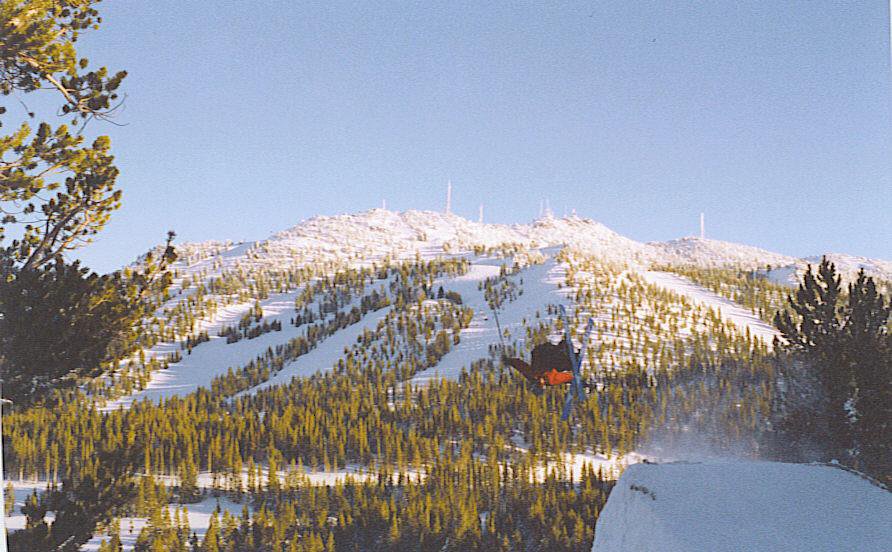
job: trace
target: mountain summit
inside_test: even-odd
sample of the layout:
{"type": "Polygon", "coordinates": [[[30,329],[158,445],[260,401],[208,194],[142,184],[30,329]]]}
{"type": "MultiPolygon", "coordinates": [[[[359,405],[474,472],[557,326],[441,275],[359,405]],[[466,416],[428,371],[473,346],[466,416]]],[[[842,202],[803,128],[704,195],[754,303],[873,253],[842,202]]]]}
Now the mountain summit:
{"type": "MultiPolygon", "coordinates": [[[[643,243],[621,235],[595,220],[574,215],[563,217],[545,216],[526,224],[498,224],[474,222],[452,213],[414,210],[399,212],[378,208],[357,213],[313,217],[258,242],[235,244],[227,242],[186,243],[178,246],[188,265],[218,252],[231,263],[272,268],[304,262],[324,262],[365,263],[387,257],[395,259],[472,251],[474,247],[495,247],[507,244],[515,244],[535,248],[566,245],[608,261],[636,264],[640,266],[663,265],[734,268],[760,271],[779,281],[791,284],[805,267],[818,261],[822,255],[799,258],[770,251],[757,247],[718,240],[688,237],[668,241],[643,243]]],[[[840,272],[850,277],[862,267],[870,275],[883,280],[892,280],[892,262],[834,253],[826,255],[837,264],[840,272]]]]}

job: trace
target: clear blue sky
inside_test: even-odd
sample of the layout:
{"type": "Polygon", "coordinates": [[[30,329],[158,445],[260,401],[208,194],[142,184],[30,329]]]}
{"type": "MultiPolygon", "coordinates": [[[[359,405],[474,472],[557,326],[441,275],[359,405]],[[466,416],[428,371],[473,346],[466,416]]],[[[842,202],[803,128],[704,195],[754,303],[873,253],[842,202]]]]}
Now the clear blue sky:
{"type": "Polygon", "coordinates": [[[126,201],[98,242],[79,254],[95,269],[111,270],[129,261],[174,228],[182,240],[260,239],[314,215],[352,212],[379,206],[384,197],[390,209],[441,209],[447,179],[453,181],[453,210],[473,219],[482,201],[488,222],[525,222],[534,219],[545,196],[557,214],[571,208],[637,240],[663,240],[697,233],[699,211],[706,211],[709,236],[798,255],[837,251],[890,259],[892,255],[892,83],[890,76],[889,3],[883,0],[856,2],[585,2],[581,3],[387,2],[207,2],[107,0],[101,4],[105,28],[87,37],[82,46],[94,62],[129,70],[124,127],[92,127],[112,135],[126,201]]]}

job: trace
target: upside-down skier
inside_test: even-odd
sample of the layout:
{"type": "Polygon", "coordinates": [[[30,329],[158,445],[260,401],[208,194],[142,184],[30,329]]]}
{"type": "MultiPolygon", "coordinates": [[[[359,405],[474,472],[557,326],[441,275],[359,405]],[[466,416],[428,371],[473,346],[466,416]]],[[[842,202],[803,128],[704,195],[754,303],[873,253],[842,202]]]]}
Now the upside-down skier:
{"type": "Polygon", "coordinates": [[[573,365],[568,353],[569,349],[565,339],[558,344],[547,342],[536,346],[531,353],[531,364],[519,358],[505,358],[505,362],[517,370],[532,383],[542,388],[566,384],[573,381],[573,365]]]}

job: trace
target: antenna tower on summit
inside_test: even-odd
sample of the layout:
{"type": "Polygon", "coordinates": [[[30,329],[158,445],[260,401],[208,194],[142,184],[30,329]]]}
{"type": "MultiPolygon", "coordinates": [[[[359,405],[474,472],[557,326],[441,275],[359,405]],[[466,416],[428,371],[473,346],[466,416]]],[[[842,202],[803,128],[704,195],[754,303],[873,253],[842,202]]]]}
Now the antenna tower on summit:
{"type": "Polygon", "coordinates": [[[445,214],[451,214],[451,201],[452,189],[451,180],[449,180],[447,184],[446,202],[445,209],[445,214]]]}
{"type": "Polygon", "coordinates": [[[705,239],[705,213],[701,212],[700,215],[700,237],[701,239],[705,239]]]}

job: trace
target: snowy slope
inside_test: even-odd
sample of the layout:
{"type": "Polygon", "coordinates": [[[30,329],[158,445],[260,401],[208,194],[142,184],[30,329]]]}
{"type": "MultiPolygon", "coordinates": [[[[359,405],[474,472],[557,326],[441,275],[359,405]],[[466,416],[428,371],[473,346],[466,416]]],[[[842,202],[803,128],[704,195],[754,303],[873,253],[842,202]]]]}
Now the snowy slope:
{"type": "Polygon", "coordinates": [[[763,268],[767,265],[778,266],[784,266],[796,264],[798,260],[794,257],[782,255],[752,246],[696,237],[686,237],[679,239],[663,242],[651,242],[647,245],[661,252],[668,261],[673,264],[688,264],[709,267],[731,266],[750,269],[763,268]]]}
{"type": "Polygon", "coordinates": [[[350,258],[379,259],[387,255],[397,258],[406,258],[417,253],[424,255],[441,254],[446,250],[454,252],[465,251],[476,245],[490,247],[513,243],[536,248],[567,244],[595,254],[619,260],[638,258],[645,260],[655,260],[655,252],[646,245],[624,237],[595,221],[574,216],[562,218],[545,217],[528,224],[487,224],[469,221],[457,215],[430,211],[415,211],[395,212],[377,209],[360,213],[312,218],[290,229],[277,233],[259,246],[265,257],[278,260],[299,258],[317,261],[350,258]]]}
{"type": "MultiPolygon", "coordinates": [[[[453,252],[467,251],[475,245],[489,247],[515,243],[534,248],[568,245],[606,260],[668,264],[691,264],[705,267],[726,266],[753,268],[795,266],[800,267],[821,257],[797,258],[742,244],[690,237],[664,242],[641,243],[623,236],[595,221],[573,215],[563,218],[545,217],[526,224],[488,224],[473,222],[456,215],[438,212],[409,210],[404,212],[374,209],[360,213],[314,217],[262,241],[236,244],[220,241],[177,245],[182,257],[175,267],[188,274],[214,267],[218,269],[284,268],[310,263],[337,262],[350,265],[363,265],[390,256],[394,258],[410,258],[417,253],[425,257],[440,255],[446,250],[453,252]]],[[[843,271],[854,271],[863,266],[871,275],[892,280],[892,262],[838,254],[828,254],[843,271]]]]}
{"type": "MultiPolygon", "coordinates": [[[[498,275],[500,261],[496,259],[484,259],[473,264],[471,270],[463,277],[438,282],[447,289],[461,293],[464,304],[474,309],[475,314],[469,327],[461,332],[462,341],[441,359],[437,366],[416,374],[412,383],[425,383],[435,378],[457,379],[463,369],[467,369],[472,362],[487,357],[489,346],[500,343],[495,319],[486,303],[483,291],[477,290],[477,284],[487,278],[498,275]]],[[[526,268],[510,278],[516,282],[523,280],[523,295],[513,301],[505,303],[499,315],[499,320],[502,330],[510,333],[505,342],[524,341],[523,321],[533,319],[537,311],[544,312],[546,304],[566,302],[565,294],[557,290],[557,284],[563,281],[563,269],[550,257],[546,262],[526,268]]]]}
{"type": "Polygon", "coordinates": [[[358,337],[366,330],[373,330],[379,321],[385,318],[390,310],[389,308],[380,311],[367,313],[359,322],[341,330],[323,341],[314,349],[286,365],[281,371],[275,374],[267,381],[250,389],[249,393],[277,385],[287,384],[293,377],[306,377],[333,369],[345,348],[355,343],[358,337]]]}
{"type": "MultiPolygon", "coordinates": [[[[195,391],[200,387],[209,388],[214,378],[225,373],[230,367],[239,368],[247,364],[270,347],[284,342],[300,333],[297,328],[289,324],[289,317],[293,315],[293,304],[296,293],[271,294],[269,299],[261,303],[265,321],[270,322],[274,320],[282,322],[284,331],[264,334],[253,340],[244,340],[231,344],[226,344],[226,339],[218,336],[217,332],[224,326],[236,323],[252,306],[252,302],[245,302],[222,308],[215,319],[202,325],[210,334],[210,341],[197,347],[188,355],[184,354],[181,361],[170,365],[167,369],[154,372],[146,388],[130,395],[108,403],[102,410],[113,410],[130,405],[144,399],[155,401],[176,396],[182,396],[195,391]]],[[[153,356],[163,356],[176,352],[180,347],[175,343],[162,343],[152,348],[148,353],[153,356]]]]}
{"type": "MultiPolygon", "coordinates": [[[[826,253],[825,256],[836,265],[837,270],[842,273],[851,275],[863,268],[868,275],[872,275],[881,279],[892,282],[892,261],[882,260],[850,255],[839,253],[826,253]]],[[[812,256],[802,260],[816,266],[821,260],[821,256],[812,256]]]]}
{"type": "Polygon", "coordinates": [[[641,275],[646,282],[674,292],[696,303],[716,310],[723,319],[737,326],[745,331],[749,331],[752,336],[762,339],[769,347],[775,337],[780,337],[780,333],[772,326],[763,321],[749,310],[694,283],[678,275],[672,273],[659,271],[642,271],[641,275]]]}
{"type": "MultiPolygon", "coordinates": [[[[650,270],[655,265],[729,266],[762,269],[771,264],[771,278],[795,279],[807,261],[740,244],[694,238],[644,244],[624,237],[595,221],[575,216],[560,218],[548,216],[526,224],[482,224],[451,214],[428,211],[392,212],[380,208],[358,213],[315,217],[258,242],[237,243],[217,241],[178,245],[181,257],[174,267],[178,271],[177,286],[188,278],[193,284],[177,294],[163,306],[169,309],[191,297],[198,282],[207,282],[222,275],[237,275],[240,281],[251,282],[270,272],[313,266],[318,274],[330,274],[339,269],[383,265],[389,260],[462,255],[473,262],[469,274],[436,283],[461,294],[475,313],[470,327],[462,332],[462,342],[434,368],[416,376],[416,382],[440,376],[455,377],[474,360],[485,357],[488,347],[498,342],[494,324],[478,285],[486,278],[497,274],[500,263],[510,264],[515,249],[548,251],[546,264],[527,268],[511,279],[524,278],[525,295],[506,307],[502,322],[513,335],[523,321],[565,295],[557,291],[564,277],[553,257],[563,245],[601,262],[612,263],[702,305],[716,308],[726,320],[770,343],[775,331],[741,308],[677,276],[650,270]],[[471,255],[473,249],[489,248],[485,255],[471,255]]],[[[196,321],[195,331],[206,330],[211,338],[168,369],[153,372],[145,390],[110,403],[105,408],[116,408],[144,398],[153,400],[189,393],[232,368],[240,368],[266,351],[298,335],[303,331],[288,324],[299,289],[282,289],[261,301],[265,322],[282,321],[283,330],[229,345],[216,335],[222,327],[235,324],[252,308],[253,300],[231,296],[213,296],[220,306],[212,317],[196,321]]],[[[292,376],[305,376],[330,369],[350,343],[367,328],[372,329],[388,312],[368,313],[359,323],[340,330],[272,378],[264,387],[287,382],[292,376]]],[[[845,272],[864,266],[871,274],[892,278],[892,262],[836,255],[831,256],[845,272]]],[[[164,358],[182,349],[182,341],[158,343],[145,356],[164,358]]]]}
{"type": "Polygon", "coordinates": [[[725,463],[706,463],[638,464],[630,466],[618,481],[598,519],[593,552],[720,552],[745,551],[809,552],[830,551],[887,552],[892,544],[892,494],[851,473],[835,467],[761,462],[729,462],[725,463]]]}
{"type": "Polygon", "coordinates": [[[841,253],[827,253],[800,258],[779,254],[752,246],[696,237],[686,237],[664,242],[650,242],[646,245],[659,253],[652,254],[667,264],[684,265],[693,265],[701,267],[729,267],[756,270],[766,274],[777,283],[792,284],[797,283],[809,264],[816,266],[824,255],[836,265],[837,270],[847,282],[852,279],[862,267],[868,275],[881,280],[892,281],[892,261],[855,256],[841,253]]]}

